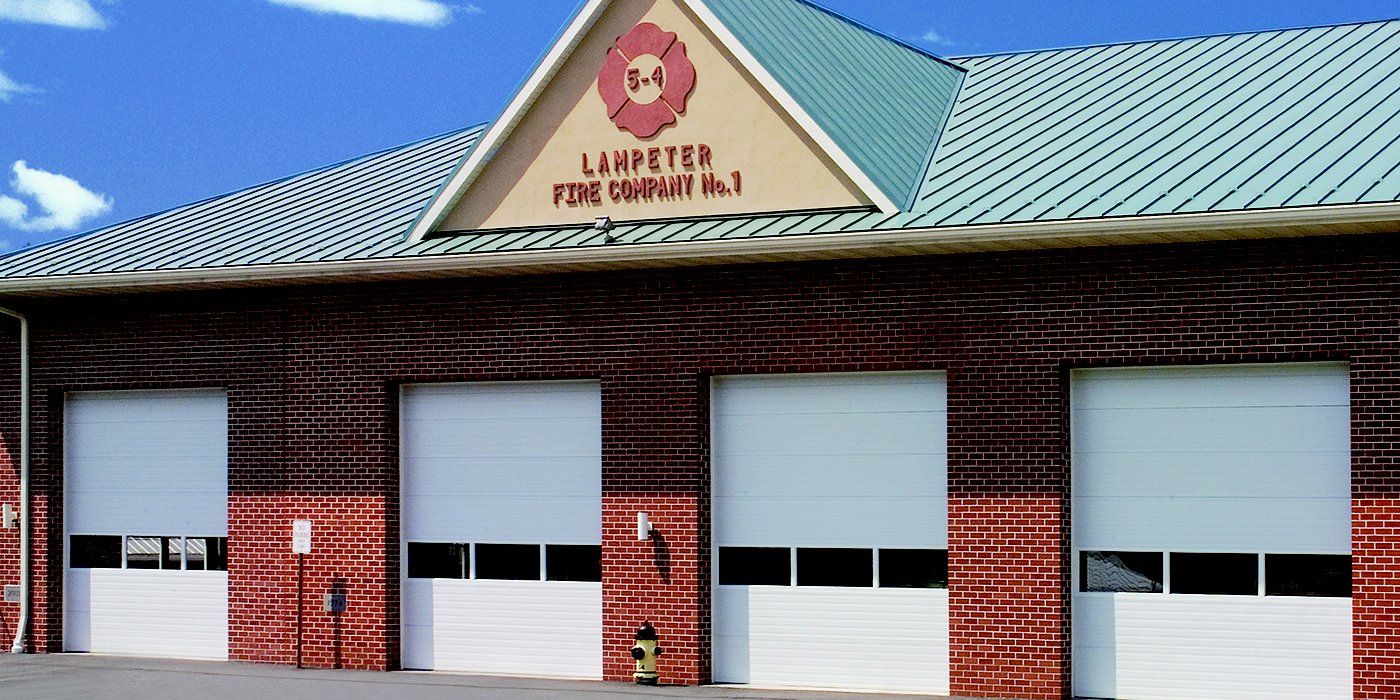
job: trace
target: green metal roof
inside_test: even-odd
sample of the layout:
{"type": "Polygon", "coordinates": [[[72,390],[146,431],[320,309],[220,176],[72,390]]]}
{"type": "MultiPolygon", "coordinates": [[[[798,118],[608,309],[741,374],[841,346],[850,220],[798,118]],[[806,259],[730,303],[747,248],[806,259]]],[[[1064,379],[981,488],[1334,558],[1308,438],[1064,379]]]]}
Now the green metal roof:
{"type": "Polygon", "coordinates": [[[927,213],[917,223],[928,226],[1219,211],[1396,200],[1400,188],[1400,21],[1104,46],[963,59],[971,73],[913,210],[927,213]]]}
{"type": "MultiPolygon", "coordinates": [[[[0,258],[0,290],[5,279],[314,262],[417,258],[438,255],[560,250],[661,243],[1096,219],[1175,213],[1211,213],[1400,201],[1400,25],[1395,21],[964,58],[956,61],[968,70],[944,133],[925,173],[912,173],[908,187],[919,194],[908,212],[893,214],[842,211],[618,224],[611,243],[589,227],[563,227],[524,231],[468,233],[406,244],[402,234],[474,145],[481,128],[464,130],[0,258]]],[[[833,87],[826,99],[844,102],[839,116],[885,130],[890,115],[867,97],[833,87]]],[[[789,70],[820,70],[820,65],[791,63],[789,70]]],[[[717,8],[740,0],[710,0],[717,8]]],[[[829,22],[814,14],[803,21],[829,22]]]]}
{"type": "Polygon", "coordinates": [[[11,253],[0,260],[0,278],[201,268],[367,258],[397,252],[404,231],[481,134],[480,126],[455,132],[55,242],[11,253]]]}
{"type": "Polygon", "coordinates": [[[947,119],[966,70],[918,50],[829,11],[800,0],[705,0],[706,4],[747,49],[895,204],[905,208],[911,203],[933,147],[947,119]]]}

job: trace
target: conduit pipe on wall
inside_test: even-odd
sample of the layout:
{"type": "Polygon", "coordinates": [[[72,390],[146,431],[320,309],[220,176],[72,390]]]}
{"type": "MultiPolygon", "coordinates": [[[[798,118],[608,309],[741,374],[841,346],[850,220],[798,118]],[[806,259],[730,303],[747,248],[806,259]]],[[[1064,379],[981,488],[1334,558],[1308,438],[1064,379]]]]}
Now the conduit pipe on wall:
{"type": "Polygon", "coordinates": [[[24,640],[29,621],[30,605],[30,500],[29,496],[30,442],[29,326],[27,317],[15,311],[0,306],[0,313],[18,319],[20,326],[20,382],[21,404],[20,429],[21,433],[20,482],[20,585],[21,589],[20,614],[11,651],[17,654],[24,652],[24,640]]]}

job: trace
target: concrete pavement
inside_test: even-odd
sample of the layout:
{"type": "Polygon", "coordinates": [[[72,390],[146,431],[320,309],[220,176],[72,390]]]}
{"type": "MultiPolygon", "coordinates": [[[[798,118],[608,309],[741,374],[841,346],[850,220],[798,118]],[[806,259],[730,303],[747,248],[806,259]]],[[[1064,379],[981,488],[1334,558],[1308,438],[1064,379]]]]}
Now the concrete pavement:
{"type": "Polygon", "coordinates": [[[649,698],[694,698],[702,700],[892,700],[902,696],[806,691],[778,691],[727,686],[646,688],[629,684],[408,672],[388,673],[298,669],[288,667],[233,663],[141,659],[81,654],[30,655],[0,654],[0,698],[7,700],[283,700],[645,700],[649,698]]]}

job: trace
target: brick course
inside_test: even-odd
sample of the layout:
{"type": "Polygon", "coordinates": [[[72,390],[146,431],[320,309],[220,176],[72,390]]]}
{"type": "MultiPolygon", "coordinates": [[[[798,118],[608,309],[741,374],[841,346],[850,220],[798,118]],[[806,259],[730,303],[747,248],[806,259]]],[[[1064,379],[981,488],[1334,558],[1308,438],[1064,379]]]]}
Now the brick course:
{"type": "MultiPolygon", "coordinates": [[[[230,396],[230,645],[233,659],[289,664],[296,561],[286,550],[291,519],[308,516],[318,522],[318,560],[308,568],[308,610],[338,581],[351,593],[351,610],[335,623],[319,613],[307,630],[306,662],[313,665],[391,670],[398,660],[397,390],[412,382],[597,378],[603,385],[605,669],[610,680],[631,678],[626,648],[637,623],[649,618],[663,635],[662,673],[671,682],[705,682],[710,667],[709,578],[708,378],[725,374],[939,369],[948,372],[952,664],[954,692],[987,697],[1060,698],[1069,693],[1067,372],[1072,367],[1332,360],[1352,362],[1354,407],[1356,698],[1400,695],[1400,645],[1392,622],[1400,599],[1393,545],[1400,530],[1400,412],[1400,250],[1383,236],[1073,250],[255,290],[235,290],[18,302],[34,319],[36,559],[34,650],[62,649],[62,398],[63,391],[226,386],[230,396]],[[635,511],[651,512],[664,546],[634,540],[635,511]]],[[[0,498],[13,493],[17,446],[14,336],[0,337],[0,430],[5,446],[0,498]]],[[[0,531],[0,575],[14,575],[15,531],[0,531]]],[[[13,606],[0,606],[0,632],[12,617],[13,606]]]]}

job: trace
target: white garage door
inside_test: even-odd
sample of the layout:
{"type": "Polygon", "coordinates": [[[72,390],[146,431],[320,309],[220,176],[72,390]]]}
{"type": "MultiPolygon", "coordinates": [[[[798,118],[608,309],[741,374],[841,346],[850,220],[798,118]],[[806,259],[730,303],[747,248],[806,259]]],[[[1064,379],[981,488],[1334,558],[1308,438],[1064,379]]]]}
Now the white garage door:
{"type": "Polygon", "coordinates": [[[226,660],[228,643],[227,512],[227,400],[222,391],[76,393],[66,399],[64,432],[66,556],[64,648],[69,651],[226,660]]]}
{"type": "Polygon", "coordinates": [[[942,373],[721,377],[713,382],[713,471],[715,542],[715,682],[770,686],[948,693],[946,378],[942,373]]]}
{"type": "Polygon", "coordinates": [[[601,509],[601,388],[593,381],[409,386],[402,391],[403,668],[598,679],[602,672],[601,509]]]}
{"type": "Polygon", "coordinates": [[[1072,379],[1072,433],[1074,576],[1074,690],[1080,697],[1140,699],[1351,698],[1349,369],[1341,363],[1223,367],[1076,371],[1072,379]]]}

